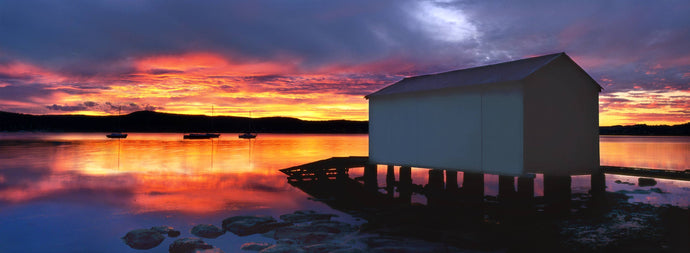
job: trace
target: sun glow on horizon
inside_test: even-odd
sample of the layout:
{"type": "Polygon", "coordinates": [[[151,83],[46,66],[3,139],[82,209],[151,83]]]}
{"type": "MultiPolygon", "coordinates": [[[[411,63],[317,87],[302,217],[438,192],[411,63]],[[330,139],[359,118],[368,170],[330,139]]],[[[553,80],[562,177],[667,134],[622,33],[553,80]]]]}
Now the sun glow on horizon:
{"type": "MultiPolygon", "coordinates": [[[[7,80],[21,80],[34,86],[21,87],[10,81],[0,81],[1,87],[13,87],[19,96],[26,96],[20,100],[0,99],[0,110],[36,114],[74,114],[98,116],[117,115],[121,107],[123,114],[145,110],[181,114],[248,117],[251,111],[252,117],[291,117],[307,120],[368,120],[368,102],[363,96],[401,79],[402,75],[374,73],[395,73],[415,68],[408,61],[394,58],[352,66],[335,64],[322,66],[307,71],[300,66],[301,58],[284,56],[277,60],[231,59],[208,51],[175,55],[154,55],[131,59],[132,71],[122,74],[85,77],[63,74],[22,62],[14,62],[0,65],[0,74],[7,80]]],[[[689,109],[690,91],[669,89],[659,90],[645,90],[635,88],[629,91],[604,93],[600,95],[600,125],[664,124],[669,125],[684,123],[689,121],[686,116],[689,109]]],[[[611,83],[610,79],[602,79],[601,83],[611,83]]]]}

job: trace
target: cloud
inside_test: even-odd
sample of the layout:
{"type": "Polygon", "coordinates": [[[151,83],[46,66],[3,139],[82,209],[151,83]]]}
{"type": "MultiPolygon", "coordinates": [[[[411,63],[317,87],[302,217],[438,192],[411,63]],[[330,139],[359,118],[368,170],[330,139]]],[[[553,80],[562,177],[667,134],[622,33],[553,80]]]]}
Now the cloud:
{"type": "Polygon", "coordinates": [[[184,71],[165,69],[151,69],[153,70],[149,70],[148,73],[154,75],[172,74],[180,74],[184,73],[184,71]]]}
{"type": "Polygon", "coordinates": [[[54,104],[50,106],[45,106],[50,110],[59,111],[70,112],[79,111],[83,111],[87,109],[87,107],[83,105],[79,104],[80,105],[71,105],[73,106],[67,105],[58,105],[54,104]]]}
{"type": "MultiPolygon", "coordinates": [[[[282,107],[323,108],[334,102],[349,104],[358,111],[367,105],[361,97],[407,76],[440,72],[501,62],[557,52],[566,52],[604,87],[601,111],[610,111],[634,105],[644,107],[665,105],[660,99],[656,104],[612,99],[614,94],[625,94],[621,99],[632,99],[636,91],[690,91],[690,50],[687,46],[690,3],[675,1],[622,3],[615,1],[578,2],[537,0],[525,1],[383,0],[322,1],[314,0],[295,2],[274,0],[240,1],[136,1],[82,0],[63,2],[44,0],[25,0],[0,2],[0,109],[27,112],[75,110],[82,106],[91,112],[113,112],[113,105],[123,105],[123,110],[167,109],[173,112],[188,112],[213,104],[239,111],[265,106],[276,111],[282,107]],[[88,106],[73,101],[92,101],[98,105],[88,106]]],[[[366,119],[367,115],[364,109],[358,119],[366,119]]],[[[313,114],[326,115],[330,112],[322,111],[313,114]]]]}

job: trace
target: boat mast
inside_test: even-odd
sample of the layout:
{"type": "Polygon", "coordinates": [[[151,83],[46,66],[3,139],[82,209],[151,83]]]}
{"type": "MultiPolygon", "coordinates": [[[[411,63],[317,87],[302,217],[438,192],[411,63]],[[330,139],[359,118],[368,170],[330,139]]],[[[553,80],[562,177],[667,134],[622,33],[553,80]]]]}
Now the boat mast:
{"type": "Polygon", "coordinates": [[[121,132],[122,132],[121,121],[121,106],[120,104],[118,111],[118,131],[121,132]]]}

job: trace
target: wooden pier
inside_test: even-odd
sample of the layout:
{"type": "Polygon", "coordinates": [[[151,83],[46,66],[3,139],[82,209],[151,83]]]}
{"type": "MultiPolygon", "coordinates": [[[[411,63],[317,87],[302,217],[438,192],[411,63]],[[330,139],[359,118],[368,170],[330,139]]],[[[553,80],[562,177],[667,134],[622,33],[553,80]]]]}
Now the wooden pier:
{"type": "MultiPolygon", "coordinates": [[[[306,181],[322,179],[334,179],[339,175],[347,175],[349,168],[363,167],[368,165],[368,157],[364,156],[351,156],[347,157],[334,157],[279,170],[288,175],[288,181],[306,181]]],[[[609,174],[628,175],[633,176],[659,178],[690,181],[690,170],[681,171],[625,167],[609,166],[601,166],[602,172],[609,174]]]]}
{"type": "Polygon", "coordinates": [[[690,170],[681,171],[667,170],[654,169],[636,168],[627,167],[605,166],[601,166],[602,171],[607,174],[614,174],[634,176],[647,177],[669,179],[690,181],[690,170]]]}
{"type": "Polygon", "coordinates": [[[368,157],[358,156],[351,156],[347,157],[334,157],[288,168],[282,169],[280,171],[288,175],[288,181],[311,181],[321,179],[334,179],[339,176],[347,175],[347,172],[350,168],[363,167],[368,164],[368,157]]]}

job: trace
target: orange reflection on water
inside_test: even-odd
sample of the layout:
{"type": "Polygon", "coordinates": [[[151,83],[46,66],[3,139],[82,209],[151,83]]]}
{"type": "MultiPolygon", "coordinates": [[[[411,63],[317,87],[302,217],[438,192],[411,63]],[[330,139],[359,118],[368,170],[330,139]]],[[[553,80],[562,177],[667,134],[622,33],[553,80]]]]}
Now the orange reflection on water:
{"type": "Polygon", "coordinates": [[[677,136],[665,137],[655,136],[651,137],[635,136],[601,136],[600,141],[600,157],[602,165],[629,167],[676,170],[685,170],[690,169],[690,137],[681,137],[677,136]]]}
{"type": "Polygon", "coordinates": [[[123,206],[134,213],[168,211],[198,213],[257,208],[299,209],[298,202],[307,198],[303,193],[289,185],[279,169],[334,156],[367,155],[367,135],[280,135],[262,134],[257,140],[239,140],[236,134],[223,134],[219,140],[182,140],[182,134],[131,134],[126,140],[108,140],[92,134],[86,134],[80,137],[74,134],[55,134],[47,136],[34,136],[32,141],[11,141],[6,145],[0,146],[0,163],[0,175],[4,181],[22,182],[0,187],[0,201],[24,202],[42,199],[68,199],[72,201],[93,201],[123,206]]]}

